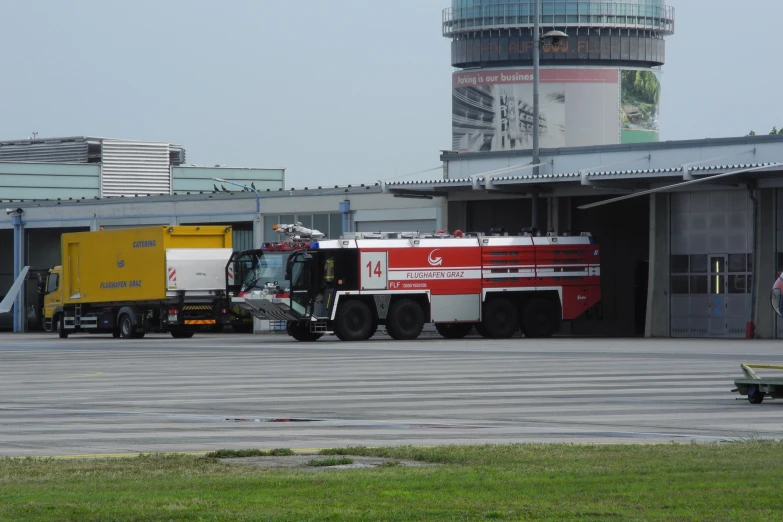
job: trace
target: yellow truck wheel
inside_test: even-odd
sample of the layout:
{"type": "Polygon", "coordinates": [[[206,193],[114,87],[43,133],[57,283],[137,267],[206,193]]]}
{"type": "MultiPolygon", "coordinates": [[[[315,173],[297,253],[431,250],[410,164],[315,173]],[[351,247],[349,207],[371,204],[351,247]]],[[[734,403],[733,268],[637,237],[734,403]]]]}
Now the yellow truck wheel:
{"type": "Polygon", "coordinates": [[[64,323],[64,316],[61,314],[57,314],[54,319],[55,325],[55,330],[57,331],[59,338],[64,339],[68,338],[69,333],[65,330],[64,323]]]}
{"type": "Polygon", "coordinates": [[[133,325],[131,316],[128,314],[123,314],[119,320],[119,324],[120,336],[124,339],[130,339],[134,338],[135,334],[135,329],[133,325]]]}

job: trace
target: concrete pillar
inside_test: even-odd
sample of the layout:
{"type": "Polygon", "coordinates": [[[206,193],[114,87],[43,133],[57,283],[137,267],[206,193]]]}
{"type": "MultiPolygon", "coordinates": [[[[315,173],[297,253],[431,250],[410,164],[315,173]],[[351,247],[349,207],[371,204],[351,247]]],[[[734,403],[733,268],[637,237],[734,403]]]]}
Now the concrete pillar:
{"type": "Polygon", "coordinates": [[[561,233],[560,220],[560,198],[558,197],[547,198],[547,232],[553,232],[558,235],[561,233]]]}
{"type": "Polygon", "coordinates": [[[468,232],[468,224],[467,207],[468,205],[466,201],[449,201],[446,203],[448,206],[448,214],[447,227],[449,232],[454,232],[455,230],[459,230],[463,232],[468,232]]]}
{"type": "Polygon", "coordinates": [[[756,339],[774,339],[776,327],[775,316],[769,300],[770,292],[776,276],[776,212],[775,189],[759,189],[756,194],[759,206],[757,220],[755,225],[757,254],[753,266],[753,289],[755,305],[755,313],[752,320],[755,324],[756,339]]]}
{"type": "Polygon", "coordinates": [[[261,248],[261,246],[264,242],[264,223],[263,214],[257,213],[254,218],[253,223],[253,243],[252,247],[255,249],[261,248]]]}
{"type": "MultiPolygon", "coordinates": [[[[15,281],[19,276],[23,267],[25,266],[24,252],[25,252],[24,246],[25,242],[24,237],[24,228],[21,214],[12,214],[12,222],[14,227],[13,250],[13,280],[15,281]]],[[[15,301],[13,311],[13,333],[25,332],[26,328],[25,302],[26,284],[23,283],[18,295],[15,301]]]]}
{"type": "Polygon", "coordinates": [[[350,201],[346,200],[339,203],[339,210],[342,215],[342,219],[343,233],[352,232],[351,220],[352,221],[350,201]]]}
{"type": "Polygon", "coordinates": [[[442,230],[447,231],[449,222],[448,217],[448,202],[444,197],[441,201],[441,205],[436,209],[436,230],[442,230]]]}
{"type": "Polygon", "coordinates": [[[669,293],[670,281],[670,194],[650,194],[649,254],[649,271],[645,333],[645,337],[670,337],[670,297],[669,293]]]}

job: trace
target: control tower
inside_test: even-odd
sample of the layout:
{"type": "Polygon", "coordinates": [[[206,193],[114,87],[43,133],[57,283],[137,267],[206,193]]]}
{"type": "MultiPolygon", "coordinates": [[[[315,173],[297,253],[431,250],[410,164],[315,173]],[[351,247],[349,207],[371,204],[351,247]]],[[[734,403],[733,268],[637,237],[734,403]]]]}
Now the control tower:
{"type": "MultiPolygon", "coordinates": [[[[542,34],[554,30],[565,32],[569,36],[557,42],[540,41],[540,146],[550,148],[658,141],[661,85],[661,67],[665,61],[665,37],[674,34],[674,8],[663,4],[663,0],[619,0],[612,2],[592,0],[540,0],[540,25],[542,34]]],[[[453,74],[453,150],[463,152],[509,151],[532,148],[533,110],[533,47],[538,39],[534,35],[534,0],[452,0],[452,6],[443,11],[443,35],[451,39],[451,63],[460,70],[453,74]]]]}

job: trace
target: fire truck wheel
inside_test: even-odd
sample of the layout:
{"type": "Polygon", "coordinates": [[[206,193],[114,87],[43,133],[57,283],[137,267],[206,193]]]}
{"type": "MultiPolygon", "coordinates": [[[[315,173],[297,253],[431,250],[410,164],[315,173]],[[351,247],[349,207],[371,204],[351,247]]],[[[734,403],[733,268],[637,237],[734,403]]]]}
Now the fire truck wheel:
{"type": "Polygon", "coordinates": [[[452,324],[436,324],[436,329],[439,334],[446,339],[461,339],[467,336],[471,332],[473,325],[469,323],[456,323],[452,324]]]}
{"type": "Polygon", "coordinates": [[[394,340],[413,340],[417,339],[423,330],[424,322],[424,313],[421,307],[417,302],[410,299],[403,299],[393,302],[389,310],[386,327],[389,334],[394,340]]]}
{"type": "Polygon", "coordinates": [[[289,321],[286,328],[288,335],[300,342],[314,342],[321,338],[322,334],[311,332],[307,326],[303,326],[293,321],[289,321]]]}
{"type": "Polygon", "coordinates": [[[368,306],[364,302],[356,300],[350,300],[341,304],[336,315],[334,329],[335,334],[340,340],[352,342],[368,340],[371,334],[373,322],[372,314],[368,306]]]}
{"type": "Polygon", "coordinates": [[[559,325],[560,319],[559,307],[551,301],[543,298],[534,298],[527,302],[521,314],[522,324],[522,330],[526,337],[535,338],[544,338],[551,337],[556,331],[559,325]]]}
{"type": "Polygon", "coordinates": [[[512,337],[519,329],[518,312],[516,307],[511,301],[501,298],[489,300],[485,306],[485,312],[483,324],[485,330],[490,338],[499,339],[507,339],[512,337]]]}
{"type": "Polygon", "coordinates": [[[490,338],[490,337],[483,323],[477,323],[475,326],[476,332],[484,338],[490,338]]]}

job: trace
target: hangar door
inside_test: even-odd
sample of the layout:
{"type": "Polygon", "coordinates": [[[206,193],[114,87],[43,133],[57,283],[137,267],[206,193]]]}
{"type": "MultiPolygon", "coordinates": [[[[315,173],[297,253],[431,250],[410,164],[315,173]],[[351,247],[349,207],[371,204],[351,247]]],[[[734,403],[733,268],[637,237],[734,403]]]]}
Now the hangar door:
{"type": "Polygon", "coordinates": [[[671,194],[671,337],[745,337],[745,323],[749,320],[752,267],[752,206],[746,191],[715,191],[671,194]]]}
{"type": "Polygon", "coordinates": [[[403,220],[381,221],[356,221],[356,228],[357,232],[411,232],[432,233],[436,232],[436,223],[434,219],[424,219],[422,220],[403,220]]]}

